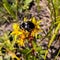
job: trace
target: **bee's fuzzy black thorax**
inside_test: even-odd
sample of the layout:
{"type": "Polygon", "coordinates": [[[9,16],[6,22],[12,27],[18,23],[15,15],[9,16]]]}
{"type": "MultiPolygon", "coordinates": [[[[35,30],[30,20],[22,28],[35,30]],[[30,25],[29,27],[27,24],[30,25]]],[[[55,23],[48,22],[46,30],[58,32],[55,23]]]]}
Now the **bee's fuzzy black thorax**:
{"type": "Polygon", "coordinates": [[[29,31],[30,31],[35,28],[35,26],[32,22],[28,21],[27,22],[23,22],[21,25],[21,28],[26,30],[29,31]]]}

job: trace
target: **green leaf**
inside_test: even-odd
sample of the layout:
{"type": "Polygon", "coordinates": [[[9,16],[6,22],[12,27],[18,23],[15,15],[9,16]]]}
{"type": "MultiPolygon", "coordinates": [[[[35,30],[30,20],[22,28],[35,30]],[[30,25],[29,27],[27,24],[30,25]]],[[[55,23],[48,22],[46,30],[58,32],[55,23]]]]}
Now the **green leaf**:
{"type": "Polygon", "coordinates": [[[23,54],[27,54],[28,50],[29,52],[30,50],[26,48],[27,49],[24,49],[19,51],[23,54]]]}
{"type": "Polygon", "coordinates": [[[32,41],[33,47],[35,50],[37,48],[36,41],[32,41]]]}
{"type": "Polygon", "coordinates": [[[42,35],[38,34],[34,37],[37,39],[43,38],[42,37],[42,35]]]}
{"type": "Polygon", "coordinates": [[[16,14],[14,12],[11,8],[11,7],[7,1],[8,0],[3,0],[3,5],[4,7],[11,16],[12,14],[12,17],[16,18],[16,14]]]}
{"type": "Polygon", "coordinates": [[[40,52],[41,56],[43,54],[45,54],[46,50],[41,50],[40,52]]]}
{"type": "Polygon", "coordinates": [[[23,7],[22,5],[23,9],[28,9],[29,8],[29,4],[33,1],[31,0],[26,0],[24,1],[24,5],[23,7]]]}
{"type": "Polygon", "coordinates": [[[26,60],[31,60],[31,54],[27,54],[29,55],[26,55],[26,60]]]}
{"type": "Polygon", "coordinates": [[[41,48],[40,46],[36,48],[36,51],[41,51],[42,50],[42,46],[41,48]]]}
{"type": "MultiPolygon", "coordinates": [[[[56,28],[52,37],[51,38],[50,42],[49,40],[48,48],[49,49],[56,36],[58,32],[58,31],[60,28],[60,23],[59,23],[56,28]]],[[[46,57],[48,53],[48,50],[46,50],[45,55],[45,56],[44,60],[46,60],[46,57]]]]}
{"type": "Polygon", "coordinates": [[[24,4],[27,5],[31,2],[33,1],[31,0],[25,0],[24,4]]]}

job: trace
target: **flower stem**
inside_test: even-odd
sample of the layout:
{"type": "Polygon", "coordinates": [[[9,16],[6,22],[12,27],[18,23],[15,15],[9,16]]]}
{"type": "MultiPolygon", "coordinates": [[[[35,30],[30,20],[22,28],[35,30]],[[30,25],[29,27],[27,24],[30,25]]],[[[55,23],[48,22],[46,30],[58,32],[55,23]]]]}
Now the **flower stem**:
{"type": "Polygon", "coordinates": [[[56,36],[60,27],[60,22],[57,26],[53,35],[51,38],[51,39],[48,45],[48,48],[46,51],[45,55],[44,60],[46,60],[46,57],[48,53],[48,50],[49,49],[56,36]]]}

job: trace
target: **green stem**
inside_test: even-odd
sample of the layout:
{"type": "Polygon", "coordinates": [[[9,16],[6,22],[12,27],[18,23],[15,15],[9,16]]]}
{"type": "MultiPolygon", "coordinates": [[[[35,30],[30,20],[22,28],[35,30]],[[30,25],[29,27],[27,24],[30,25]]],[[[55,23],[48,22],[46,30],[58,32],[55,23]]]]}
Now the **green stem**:
{"type": "Polygon", "coordinates": [[[11,45],[13,46],[11,47],[13,47],[16,41],[17,37],[17,35],[15,35],[11,45]]]}
{"type": "MultiPolygon", "coordinates": [[[[57,26],[53,35],[51,38],[51,39],[48,45],[48,49],[49,49],[56,36],[60,27],[60,22],[57,26]]],[[[48,51],[47,49],[45,55],[44,60],[46,60],[46,57],[48,53],[48,51]]]]}
{"type": "Polygon", "coordinates": [[[56,14],[55,7],[53,1],[54,0],[51,0],[52,5],[54,14],[53,17],[54,15],[54,20],[56,23],[56,14]]]}
{"type": "Polygon", "coordinates": [[[1,0],[3,1],[3,5],[7,12],[8,12],[15,20],[16,16],[14,12],[11,7],[7,1],[8,0],[1,0]]]}
{"type": "Polygon", "coordinates": [[[18,0],[16,0],[16,19],[18,22],[18,0]]]}
{"type": "Polygon", "coordinates": [[[28,52],[27,52],[26,56],[27,55],[32,52],[33,49],[32,49],[28,52]]]}

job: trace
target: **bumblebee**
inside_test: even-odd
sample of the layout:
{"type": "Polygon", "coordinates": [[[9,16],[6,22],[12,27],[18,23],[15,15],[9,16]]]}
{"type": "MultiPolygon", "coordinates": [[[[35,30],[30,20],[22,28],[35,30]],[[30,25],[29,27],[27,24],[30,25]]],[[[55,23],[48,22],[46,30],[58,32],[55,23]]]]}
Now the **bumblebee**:
{"type": "Polygon", "coordinates": [[[31,30],[35,28],[35,25],[30,21],[26,21],[28,22],[23,22],[20,26],[21,29],[24,29],[28,31],[29,32],[33,31],[31,30]]]}

